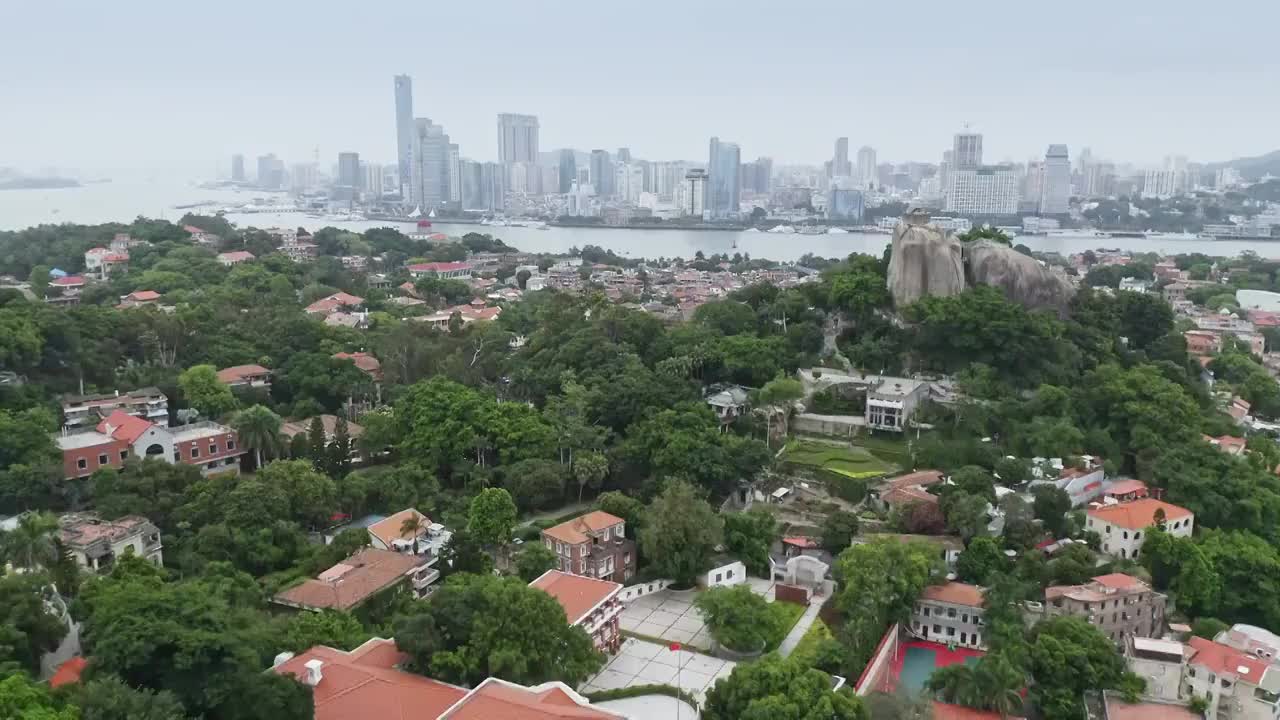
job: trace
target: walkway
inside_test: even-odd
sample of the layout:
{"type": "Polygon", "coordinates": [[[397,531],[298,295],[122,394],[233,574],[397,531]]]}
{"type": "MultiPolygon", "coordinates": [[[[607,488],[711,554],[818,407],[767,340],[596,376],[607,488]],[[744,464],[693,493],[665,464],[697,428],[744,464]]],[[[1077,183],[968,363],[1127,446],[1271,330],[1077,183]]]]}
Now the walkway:
{"type": "Polygon", "coordinates": [[[778,651],[782,657],[787,657],[794,651],[818,616],[825,601],[825,597],[822,602],[811,602],[795,625],[784,639],[780,645],[778,651]]]}
{"type": "Polygon", "coordinates": [[[679,687],[694,694],[700,703],[705,701],[706,692],[720,679],[731,674],[737,663],[683,649],[674,651],[668,646],[628,637],[618,652],[595,677],[589,679],[578,691],[586,693],[649,684],[665,684],[679,687]]]}

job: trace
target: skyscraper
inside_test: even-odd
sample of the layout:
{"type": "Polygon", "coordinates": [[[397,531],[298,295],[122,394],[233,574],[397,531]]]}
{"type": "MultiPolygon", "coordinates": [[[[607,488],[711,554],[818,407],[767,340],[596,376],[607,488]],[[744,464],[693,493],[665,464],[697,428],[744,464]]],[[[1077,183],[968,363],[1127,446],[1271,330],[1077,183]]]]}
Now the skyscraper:
{"type": "Polygon", "coordinates": [[[459,145],[451,142],[448,146],[448,190],[447,201],[459,206],[462,200],[461,161],[459,145]]]}
{"type": "Polygon", "coordinates": [[[643,169],[638,163],[620,162],[615,165],[615,178],[614,182],[615,194],[622,201],[634,204],[638,202],[643,191],[643,169]]]}
{"type": "Polygon", "coordinates": [[[832,188],[828,193],[827,216],[830,219],[861,222],[864,211],[864,197],[861,190],[841,188],[837,186],[832,188]]]}
{"type": "Polygon", "coordinates": [[[591,152],[590,165],[590,181],[596,192],[597,196],[608,197],[613,195],[613,169],[609,154],[606,150],[594,148],[591,152]]]}
{"type": "Polygon", "coordinates": [[[241,182],[245,181],[245,171],[244,156],[241,154],[234,154],[231,159],[231,179],[236,182],[241,182]]]}
{"type": "Polygon", "coordinates": [[[709,145],[708,181],[704,214],[705,219],[716,220],[736,218],[739,212],[740,202],[740,150],[738,144],[720,141],[718,137],[711,137],[709,145]]]}
{"type": "Polygon", "coordinates": [[[336,185],[344,188],[357,189],[361,188],[361,176],[359,154],[354,152],[343,152],[338,154],[338,175],[336,185]]]}
{"type": "Polygon", "coordinates": [[[619,147],[616,156],[616,161],[620,163],[631,163],[632,157],[630,149],[626,147],[619,147]]]}
{"type": "Polygon", "coordinates": [[[571,191],[577,173],[575,152],[571,149],[561,149],[559,156],[558,179],[558,192],[565,195],[571,191]]]}
{"type": "Polygon", "coordinates": [[[877,182],[876,159],[876,151],[869,146],[863,146],[857,152],[857,169],[858,187],[863,190],[874,188],[877,182]]]}
{"type": "Polygon", "coordinates": [[[853,170],[849,158],[849,141],[847,137],[838,137],[835,142],[835,148],[834,155],[831,166],[831,173],[832,177],[848,177],[853,175],[853,170]]]}
{"type": "Polygon", "coordinates": [[[442,127],[434,124],[429,118],[415,118],[414,150],[411,171],[411,192],[410,203],[424,213],[443,204],[449,197],[449,138],[442,127]]]}
{"type": "Polygon", "coordinates": [[[1071,185],[1071,165],[1067,146],[1062,144],[1049,145],[1044,159],[1039,212],[1043,215],[1057,215],[1067,213],[1070,205],[1071,185]]]}
{"type": "Polygon", "coordinates": [[[1018,170],[1013,165],[984,166],[974,169],[956,169],[949,174],[949,186],[945,202],[945,211],[968,215],[1012,215],[1017,213],[1020,194],[1020,180],[1018,170]]]}
{"type": "Polygon", "coordinates": [[[365,162],[361,164],[362,182],[362,186],[368,196],[376,200],[381,197],[383,190],[383,173],[384,169],[382,165],[365,162]]]}
{"type": "Polygon", "coordinates": [[[284,181],[284,166],[282,161],[273,154],[268,154],[257,158],[257,186],[268,189],[279,189],[283,187],[284,181]]]}
{"type": "Polygon", "coordinates": [[[705,217],[706,213],[705,205],[708,181],[707,171],[700,169],[690,169],[685,176],[685,188],[683,192],[682,214],[688,216],[705,217]]]}
{"type": "Polygon", "coordinates": [[[504,113],[497,115],[498,141],[498,157],[501,164],[507,165],[518,162],[531,163],[538,163],[538,144],[539,124],[536,116],[519,114],[504,113]]]}
{"type": "Polygon", "coordinates": [[[485,209],[492,210],[505,210],[506,189],[504,177],[503,166],[498,163],[487,162],[482,164],[480,173],[481,183],[481,193],[485,209]]]}
{"type": "Polygon", "coordinates": [[[399,185],[399,192],[402,198],[406,197],[411,193],[414,159],[415,125],[413,112],[412,91],[412,79],[406,75],[395,75],[394,81],[397,145],[396,157],[398,165],[399,185]]]}
{"type": "Polygon", "coordinates": [[[972,133],[967,130],[955,134],[953,145],[953,168],[957,170],[974,170],[982,165],[982,144],[983,136],[979,133],[972,133]]]}

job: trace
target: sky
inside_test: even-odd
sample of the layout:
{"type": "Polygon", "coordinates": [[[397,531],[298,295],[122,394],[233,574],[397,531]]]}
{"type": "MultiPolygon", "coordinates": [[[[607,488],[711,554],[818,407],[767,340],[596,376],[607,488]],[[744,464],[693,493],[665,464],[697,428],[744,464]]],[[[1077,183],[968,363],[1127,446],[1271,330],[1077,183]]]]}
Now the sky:
{"type": "Polygon", "coordinates": [[[51,166],[87,172],[166,170],[207,178],[228,170],[230,155],[275,153],[288,162],[311,160],[317,150],[325,168],[344,150],[378,163],[394,159],[393,74],[406,73],[414,79],[415,113],[443,125],[466,158],[496,160],[496,113],[520,112],[539,116],[541,150],[629,147],[640,158],[705,160],[710,135],[740,143],[743,160],[769,155],[776,164],[818,164],[831,157],[835,137],[876,148],[880,161],[937,161],[965,123],[983,134],[987,162],[1041,157],[1050,142],[1115,161],[1154,165],[1171,153],[1206,163],[1280,149],[1280,53],[1274,52],[1280,5],[1276,0],[1030,2],[930,0],[872,4],[864,1],[578,0],[389,0],[361,3],[220,0],[215,3],[77,0],[12,1],[0,13],[7,31],[0,45],[0,164],[34,172],[51,166]]]}

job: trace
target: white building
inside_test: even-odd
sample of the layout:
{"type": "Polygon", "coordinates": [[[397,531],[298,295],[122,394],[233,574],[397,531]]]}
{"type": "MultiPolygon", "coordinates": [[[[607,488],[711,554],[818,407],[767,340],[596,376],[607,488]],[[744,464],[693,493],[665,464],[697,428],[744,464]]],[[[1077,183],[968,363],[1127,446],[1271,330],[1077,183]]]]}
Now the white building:
{"type": "Polygon", "coordinates": [[[1173,537],[1190,537],[1193,531],[1194,515],[1187,509],[1152,498],[1145,498],[1129,502],[1092,507],[1087,514],[1086,529],[1097,533],[1101,538],[1103,553],[1124,559],[1137,559],[1145,539],[1144,535],[1150,528],[1163,524],[1164,530],[1173,537]]]}
{"type": "Polygon", "coordinates": [[[702,217],[704,213],[708,179],[706,171],[701,169],[690,169],[685,176],[683,197],[681,201],[682,213],[687,216],[702,217]]]}
{"type": "Polygon", "coordinates": [[[1039,210],[1041,214],[1058,215],[1067,213],[1069,209],[1071,190],[1071,166],[1067,146],[1061,144],[1049,145],[1045,157],[1043,167],[1043,180],[1041,184],[1041,194],[1039,200],[1039,210]]]}
{"type": "Polygon", "coordinates": [[[92,513],[69,513],[58,517],[59,539],[80,567],[96,572],[109,570],[117,559],[126,555],[134,555],[160,566],[162,562],[162,545],[160,530],[144,517],[135,515],[127,516],[111,521],[104,520],[92,513]]]}
{"type": "Polygon", "coordinates": [[[1174,196],[1179,193],[1182,182],[1181,178],[1186,173],[1176,170],[1167,169],[1165,170],[1148,170],[1145,174],[1142,194],[1143,198],[1153,198],[1166,199],[1174,196]]]}
{"type": "Polygon", "coordinates": [[[876,151],[868,146],[863,146],[858,150],[856,160],[856,177],[859,189],[864,190],[878,186],[877,163],[876,151]]]}
{"type": "Polygon", "coordinates": [[[911,618],[909,631],[911,635],[925,640],[968,648],[985,649],[984,592],[980,587],[959,582],[949,582],[943,585],[926,587],[915,605],[911,618]]]}
{"type": "Polygon", "coordinates": [[[1018,171],[1012,166],[986,166],[975,169],[964,170],[956,169],[949,173],[944,206],[945,211],[969,215],[1012,215],[1017,213],[1020,197],[1018,171]]]}
{"type": "Polygon", "coordinates": [[[644,174],[643,167],[636,163],[617,163],[615,167],[615,194],[618,199],[628,203],[637,204],[644,189],[644,174]]]}

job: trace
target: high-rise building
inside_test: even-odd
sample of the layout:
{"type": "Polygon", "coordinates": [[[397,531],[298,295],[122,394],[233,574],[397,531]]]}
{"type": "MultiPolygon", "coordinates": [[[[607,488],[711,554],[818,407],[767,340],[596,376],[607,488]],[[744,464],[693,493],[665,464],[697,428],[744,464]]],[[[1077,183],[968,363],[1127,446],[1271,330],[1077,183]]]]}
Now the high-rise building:
{"type": "Polygon", "coordinates": [[[596,192],[597,196],[609,197],[614,194],[613,190],[614,174],[612,163],[608,151],[601,149],[595,149],[591,151],[590,166],[590,181],[596,192]]]}
{"type": "Polygon", "coordinates": [[[983,150],[982,152],[983,136],[979,133],[973,133],[966,130],[954,135],[953,144],[953,168],[959,170],[973,170],[982,166],[983,150]]]}
{"type": "Polygon", "coordinates": [[[686,216],[705,217],[706,213],[706,202],[708,182],[707,171],[695,168],[688,171],[685,177],[682,207],[682,214],[686,216]]]}
{"type": "Polygon", "coordinates": [[[653,191],[661,201],[670,202],[675,200],[677,192],[685,181],[687,169],[684,163],[671,161],[652,162],[653,191]]]}
{"type": "Polygon", "coordinates": [[[575,152],[571,149],[562,149],[559,154],[558,177],[558,192],[561,194],[566,194],[570,192],[577,175],[575,152]]]}
{"type": "Polygon", "coordinates": [[[272,153],[257,157],[257,185],[266,189],[281,189],[284,184],[284,163],[272,153]]]}
{"type": "Polygon", "coordinates": [[[740,168],[740,150],[738,144],[720,141],[718,137],[711,137],[709,145],[708,179],[704,213],[704,219],[715,220],[732,219],[738,217],[740,202],[740,183],[738,175],[740,168]]]}
{"type": "Polygon", "coordinates": [[[857,152],[857,173],[858,187],[863,190],[871,189],[875,187],[877,179],[876,174],[876,151],[869,146],[863,146],[857,152]]]}
{"type": "Polygon", "coordinates": [[[772,158],[761,157],[752,162],[742,163],[740,175],[742,191],[762,194],[767,194],[771,188],[772,166],[772,158]]]}
{"type": "Polygon", "coordinates": [[[643,179],[643,168],[636,163],[620,162],[615,165],[614,183],[615,195],[619,200],[630,203],[638,203],[642,192],[644,192],[643,179]]]}
{"type": "Polygon", "coordinates": [[[841,220],[853,222],[861,222],[864,211],[864,196],[862,190],[834,187],[828,192],[827,217],[834,220],[841,220]]]}
{"type": "Polygon", "coordinates": [[[448,146],[448,201],[456,205],[461,203],[461,158],[459,145],[451,142],[448,146]]]}
{"type": "Polygon", "coordinates": [[[397,144],[396,158],[397,158],[399,181],[399,192],[402,198],[410,194],[412,186],[412,171],[415,157],[414,146],[416,135],[416,128],[414,120],[412,94],[412,79],[407,75],[395,75],[394,80],[397,144]]]}
{"type": "Polygon", "coordinates": [[[361,163],[362,183],[362,187],[365,191],[366,195],[375,200],[380,198],[383,192],[383,178],[384,170],[383,165],[365,162],[361,163]]]}
{"type": "Polygon", "coordinates": [[[1171,169],[1164,170],[1150,170],[1146,171],[1141,193],[1143,198],[1155,198],[1166,199],[1179,194],[1180,177],[1181,173],[1177,170],[1171,169]]]}
{"type": "Polygon", "coordinates": [[[503,170],[503,166],[498,163],[486,162],[481,167],[481,192],[485,209],[491,211],[499,211],[506,208],[506,189],[503,170]]]}
{"type": "Polygon", "coordinates": [[[1020,179],[1018,169],[1011,165],[983,166],[976,169],[955,169],[949,175],[949,186],[945,202],[945,211],[966,215],[1012,215],[1018,212],[1020,192],[1020,179]]]}
{"type": "Polygon", "coordinates": [[[835,142],[835,147],[834,154],[831,165],[831,177],[848,177],[853,175],[853,170],[852,165],[849,159],[849,141],[847,137],[838,137],[835,142]]]}
{"type": "Polygon", "coordinates": [[[362,174],[360,168],[360,162],[358,153],[352,152],[343,152],[338,154],[338,176],[335,185],[356,190],[360,189],[362,181],[362,174]]]}
{"type": "Polygon", "coordinates": [[[236,182],[244,182],[246,178],[245,175],[245,169],[244,156],[241,154],[234,154],[231,159],[231,179],[236,182]]]}
{"type": "Polygon", "coordinates": [[[620,163],[628,163],[632,161],[632,155],[630,149],[627,147],[619,147],[616,156],[616,161],[620,163]]]}
{"type": "Polygon", "coordinates": [[[1063,144],[1055,144],[1049,146],[1044,158],[1039,211],[1041,215],[1058,215],[1067,213],[1070,205],[1071,187],[1071,164],[1067,146],[1063,144]]]}
{"type": "Polygon", "coordinates": [[[424,213],[447,202],[449,197],[449,138],[442,127],[433,123],[429,118],[415,118],[414,156],[411,171],[411,196],[408,203],[424,213]]]}
{"type": "Polygon", "coordinates": [[[1022,201],[1024,206],[1034,211],[1039,211],[1043,192],[1044,170],[1044,161],[1037,159],[1031,159],[1027,164],[1023,182],[1022,201]]]}
{"type": "MultiPolygon", "coordinates": [[[[320,180],[319,169],[315,163],[310,162],[292,164],[289,169],[288,180],[289,189],[296,193],[309,192],[318,188],[320,180]]],[[[283,168],[279,171],[282,177],[280,184],[275,187],[284,188],[283,175],[283,168]]]]}
{"type": "Polygon", "coordinates": [[[502,113],[497,116],[498,142],[498,157],[500,163],[507,165],[518,162],[531,163],[538,163],[538,146],[539,124],[536,116],[510,113],[502,113]]]}

